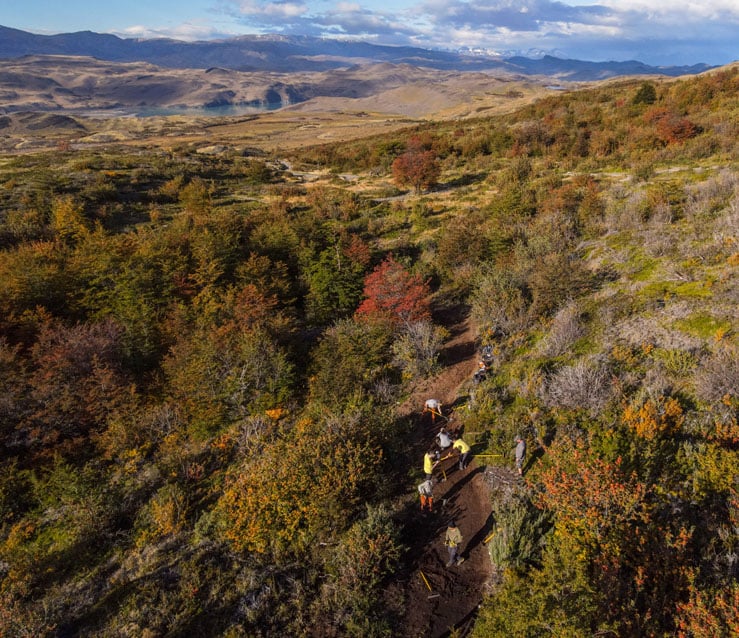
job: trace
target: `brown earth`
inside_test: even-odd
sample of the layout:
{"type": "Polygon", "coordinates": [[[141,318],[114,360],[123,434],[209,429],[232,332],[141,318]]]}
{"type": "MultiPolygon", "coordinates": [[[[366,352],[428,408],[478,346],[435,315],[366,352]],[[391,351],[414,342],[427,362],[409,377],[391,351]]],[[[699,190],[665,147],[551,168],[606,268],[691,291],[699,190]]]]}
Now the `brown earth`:
{"type": "MultiPolygon", "coordinates": [[[[434,487],[434,512],[421,512],[416,491],[407,496],[409,504],[403,541],[409,549],[407,565],[388,592],[389,598],[403,601],[403,625],[400,634],[412,638],[433,638],[452,635],[465,637],[472,628],[477,610],[492,574],[492,566],[483,541],[491,530],[492,521],[490,500],[484,465],[473,458],[465,470],[459,470],[456,455],[437,466],[435,477],[441,480],[434,487]],[[448,554],[443,542],[448,522],[453,517],[464,538],[461,554],[465,560],[462,564],[446,568],[448,554]]],[[[475,333],[467,317],[457,317],[450,328],[451,335],[441,356],[443,368],[440,373],[417,388],[400,409],[415,421],[416,443],[413,452],[420,468],[423,455],[443,422],[450,431],[464,433],[465,388],[469,386],[477,365],[475,333]],[[432,424],[429,415],[421,413],[425,400],[433,397],[442,401],[445,420],[438,419],[432,424]]]]}

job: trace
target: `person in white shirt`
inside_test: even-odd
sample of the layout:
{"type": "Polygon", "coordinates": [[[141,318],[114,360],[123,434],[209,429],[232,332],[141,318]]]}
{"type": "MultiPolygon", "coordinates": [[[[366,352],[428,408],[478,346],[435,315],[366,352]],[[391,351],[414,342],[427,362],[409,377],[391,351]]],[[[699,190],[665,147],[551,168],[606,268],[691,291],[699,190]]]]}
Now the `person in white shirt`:
{"type": "Polygon", "coordinates": [[[441,413],[442,406],[441,402],[437,399],[431,398],[426,400],[424,408],[423,413],[429,412],[431,415],[432,423],[434,422],[437,415],[442,417],[442,411],[441,413]]]}
{"type": "Polygon", "coordinates": [[[418,485],[418,491],[420,496],[421,508],[422,512],[428,509],[429,513],[433,511],[433,479],[426,479],[425,481],[418,485]]]}
{"type": "Polygon", "coordinates": [[[444,450],[448,448],[452,445],[452,441],[449,435],[443,427],[442,427],[439,432],[436,436],[436,440],[440,448],[444,450]]]}

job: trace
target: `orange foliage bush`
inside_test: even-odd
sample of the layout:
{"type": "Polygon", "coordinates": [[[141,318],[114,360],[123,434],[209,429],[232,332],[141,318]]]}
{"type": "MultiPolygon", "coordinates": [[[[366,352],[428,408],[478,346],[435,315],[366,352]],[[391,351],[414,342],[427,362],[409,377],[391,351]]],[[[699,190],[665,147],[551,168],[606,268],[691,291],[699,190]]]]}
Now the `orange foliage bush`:
{"type": "Polygon", "coordinates": [[[677,638],[713,638],[721,636],[739,636],[739,586],[735,582],[731,587],[719,592],[703,592],[696,589],[694,584],[691,593],[690,602],[678,604],[677,629],[677,638]]]}
{"type": "Polygon", "coordinates": [[[676,434],[681,428],[684,420],[682,408],[675,398],[670,397],[666,399],[660,399],[656,401],[648,400],[638,408],[630,405],[625,408],[623,414],[623,422],[641,438],[648,440],[653,440],[660,436],[676,434]]]}
{"type": "Polygon", "coordinates": [[[645,114],[645,118],[649,123],[654,124],[656,132],[661,141],[667,144],[679,143],[696,136],[700,131],[699,127],[687,118],[677,114],[665,107],[656,107],[651,109],[645,114]]]}
{"type": "Polygon", "coordinates": [[[393,161],[392,168],[393,178],[400,184],[410,184],[418,194],[422,189],[432,187],[437,183],[440,172],[440,167],[436,158],[436,153],[432,150],[425,148],[424,142],[414,137],[408,144],[408,150],[393,161]]]}
{"type": "Polygon", "coordinates": [[[556,513],[558,533],[567,535],[586,548],[598,548],[602,560],[607,563],[618,558],[621,553],[621,544],[629,541],[632,534],[628,532],[642,516],[641,509],[647,490],[646,485],[624,471],[620,458],[613,462],[589,456],[586,450],[576,449],[570,452],[552,446],[554,465],[545,471],[542,476],[543,491],[539,494],[537,505],[556,513]]]}

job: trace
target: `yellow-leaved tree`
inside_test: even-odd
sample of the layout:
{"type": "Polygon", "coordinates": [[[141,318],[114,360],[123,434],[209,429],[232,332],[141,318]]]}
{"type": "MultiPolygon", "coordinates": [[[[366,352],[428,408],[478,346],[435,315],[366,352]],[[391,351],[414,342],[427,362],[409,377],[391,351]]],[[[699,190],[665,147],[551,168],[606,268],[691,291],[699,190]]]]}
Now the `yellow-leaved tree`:
{"type": "Polygon", "coordinates": [[[345,528],[364,500],[363,495],[373,492],[372,481],[377,480],[377,469],[382,460],[382,449],[375,443],[371,423],[359,413],[318,420],[303,418],[288,432],[254,456],[247,458],[232,475],[218,504],[225,523],[224,535],[237,550],[277,555],[301,554],[313,543],[330,538],[345,528]]]}

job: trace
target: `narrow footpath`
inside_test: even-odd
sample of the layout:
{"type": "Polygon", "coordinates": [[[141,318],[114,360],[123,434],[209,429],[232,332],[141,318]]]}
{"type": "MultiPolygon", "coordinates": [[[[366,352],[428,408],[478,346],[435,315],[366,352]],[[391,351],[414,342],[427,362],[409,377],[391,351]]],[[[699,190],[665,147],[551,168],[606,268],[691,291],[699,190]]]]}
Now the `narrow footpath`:
{"type": "MultiPolygon", "coordinates": [[[[410,549],[408,563],[398,582],[404,602],[403,635],[412,638],[438,638],[451,635],[466,636],[473,624],[476,612],[492,572],[490,561],[483,541],[490,531],[492,522],[488,488],[484,478],[484,466],[474,459],[474,445],[472,461],[463,471],[458,468],[458,457],[448,459],[435,468],[434,479],[442,479],[434,486],[434,512],[420,512],[418,494],[412,495],[418,509],[406,524],[404,542],[410,549]],[[464,563],[446,568],[448,558],[444,537],[449,519],[454,519],[464,538],[461,550],[464,563]]],[[[466,317],[448,327],[451,335],[440,358],[443,365],[442,371],[417,389],[401,409],[414,420],[416,437],[413,453],[421,466],[424,451],[429,447],[442,424],[450,431],[464,433],[465,391],[477,367],[477,356],[473,331],[466,317]],[[429,414],[421,414],[427,398],[436,398],[442,402],[445,419],[437,418],[433,424],[429,414]]]]}

